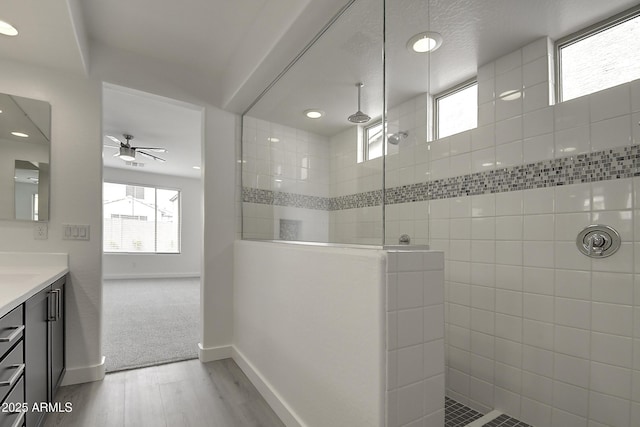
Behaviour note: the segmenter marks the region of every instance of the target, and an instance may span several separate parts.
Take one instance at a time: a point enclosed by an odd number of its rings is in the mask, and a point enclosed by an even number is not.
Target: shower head
[[[349,116],[348,119],[350,122],[359,124],[368,122],[371,118],[360,110],[360,91],[362,86],[363,88],[364,84],[362,83],[357,83],[356,85],[358,88],[358,111],[355,113]]]
[[[393,145],[397,145],[399,144],[401,140],[405,139],[409,136],[407,131],[401,131],[396,133],[395,133],[388,136],[387,140],[389,144]]]

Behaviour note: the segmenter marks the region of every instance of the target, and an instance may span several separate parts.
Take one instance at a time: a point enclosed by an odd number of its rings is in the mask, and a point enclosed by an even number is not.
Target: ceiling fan
[[[126,142],[124,142],[117,138],[111,135],[107,135],[105,136],[114,142],[119,144],[119,147],[105,144],[106,147],[119,148],[119,152],[113,155],[115,157],[119,157],[125,161],[134,161],[137,152],[160,162],[165,162],[166,160],[142,150],[147,150],[157,152],[167,152],[166,148],[154,147],[139,147],[133,146],[129,143],[135,137],[130,134],[122,134]]]

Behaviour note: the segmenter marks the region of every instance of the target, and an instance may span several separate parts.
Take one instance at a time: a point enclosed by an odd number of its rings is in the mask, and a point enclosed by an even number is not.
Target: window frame
[[[183,205],[182,195],[183,193],[182,189],[174,187],[160,186],[154,184],[142,183],[137,183],[129,181],[111,180],[103,180],[102,184],[104,189],[104,184],[115,184],[127,186],[142,187],[153,188],[155,193],[156,207],[157,210],[157,190],[164,190],[175,191],[179,194],[178,205],[178,213],[179,217],[178,228],[178,248],[177,252],[161,252],[157,251],[149,252],[134,251],[136,252],[124,251],[106,251],[104,245],[104,237],[103,235],[102,250],[104,254],[120,254],[157,255],[182,255],[182,239],[183,233],[182,226],[183,224],[182,219],[183,215],[182,211]],[[104,229],[104,195],[102,198],[102,216],[101,220]],[[154,222],[155,234],[157,233],[157,214]],[[157,239],[154,246],[157,248]]]
[[[362,126],[362,154],[363,152],[362,162],[364,162],[377,159],[378,157],[371,159],[369,156],[369,145],[368,130],[374,127],[378,126],[382,126],[381,133],[382,131],[382,145],[383,143],[382,151],[382,155],[379,157],[384,157],[386,153],[386,142],[384,139],[384,135],[385,131],[382,118],[374,121],[373,123]]]
[[[557,103],[563,102],[562,95],[562,62],[561,49],[591,37],[632,19],[640,17],[640,5],[638,5],[577,31],[559,39],[555,43],[554,54],[555,68],[554,72],[555,82],[555,94]]]
[[[439,133],[439,100],[455,94],[464,90],[474,85],[478,86],[478,80],[476,75],[472,78],[464,81],[438,94],[433,97],[433,141],[440,139]],[[478,102],[476,98],[476,110],[478,107]],[[464,131],[474,129],[471,128]],[[477,123],[476,126],[477,129]]]

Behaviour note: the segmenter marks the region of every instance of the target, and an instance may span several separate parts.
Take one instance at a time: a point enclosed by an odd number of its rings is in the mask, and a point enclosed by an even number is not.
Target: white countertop
[[[0,317],[6,314],[68,272],[68,255],[57,253],[18,253],[0,252]]]

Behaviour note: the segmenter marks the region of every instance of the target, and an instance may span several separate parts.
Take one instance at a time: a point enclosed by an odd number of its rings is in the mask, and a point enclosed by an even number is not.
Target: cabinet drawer
[[[24,390],[24,378],[22,377],[2,405],[2,412],[0,412],[0,427],[20,427],[24,425],[25,416],[25,412],[5,412],[16,410],[20,411],[23,407],[25,401]]]
[[[0,319],[0,360],[7,352],[14,344],[20,340],[24,333],[23,306],[21,305]]]
[[[23,378],[25,368],[23,346],[21,341],[0,363],[0,402],[2,402],[9,393],[14,385]]]

